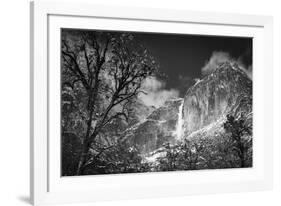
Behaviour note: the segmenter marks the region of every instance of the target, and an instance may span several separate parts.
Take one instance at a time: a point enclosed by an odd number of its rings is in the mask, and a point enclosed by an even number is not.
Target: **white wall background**
[[[0,20],[1,24],[0,39],[0,205],[7,206],[27,205],[29,196],[29,0],[7,0],[0,3]],[[281,161],[280,132],[281,125],[280,116],[281,101],[280,100],[281,89],[280,85],[281,69],[280,59],[281,55],[281,6],[278,0],[210,0],[112,0],[81,0],[78,2],[93,2],[108,5],[121,5],[141,7],[157,7],[173,9],[180,9],[200,11],[209,11],[226,12],[270,15],[274,16],[274,87],[275,91],[274,100],[274,107],[275,117],[274,126],[275,130],[274,145],[274,176],[274,191],[244,193],[236,194],[224,194],[201,196],[192,196],[177,198],[152,199],[125,201],[95,203],[95,205],[103,206],[156,205],[217,205],[215,206],[224,205],[230,206],[245,205],[281,205],[281,186],[280,182],[281,172],[280,166]],[[77,205],[94,205],[90,203],[88,204],[74,204]]]

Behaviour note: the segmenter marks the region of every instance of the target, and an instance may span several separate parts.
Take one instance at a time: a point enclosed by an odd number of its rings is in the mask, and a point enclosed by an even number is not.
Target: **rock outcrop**
[[[126,132],[126,138],[133,144],[143,153],[147,153],[151,152],[160,147],[166,142],[175,143],[177,136],[175,132],[176,130],[179,114],[179,109],[181,104],[183,104],[183,99],[172,99],[164,103],[162,107],[156,109],[143,121],[136,124],[130,128]]]
[[[228,114],[231,114],[236,117],[243,115],[251,118],[252,112],[252,82],[244,72],[236,64],[232,64],[227,62],[228,63],[221,64],[215,71],[198,82],[188,90],[184,98],[183,112],[184,128],[184,137],[188,137],[192,133],[216,122],[218,122]]]
[[[215,71],[204,78],[188,89],[184,98],[174,99],[168,101],[161,107],[156,109],[152,112],[144,119],[126,130],[126,139],[138,148],[140,152],[146,156],[149,154],[153,154],[158,150],[167,142],[173,144],[184,139],[195,138],[198,136],[213,137],[220,133],[224,132],[223,125],[227,114],[231,114],[235,117],[239,117],[242,115],[247,119],[248,124],[252,124],[252,80],[248,78],[245,72],[239,68],[236,64],[226,62],[220,65]]]

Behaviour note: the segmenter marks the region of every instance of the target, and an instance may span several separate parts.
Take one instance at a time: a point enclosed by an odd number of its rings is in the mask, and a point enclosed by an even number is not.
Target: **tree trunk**
[[[87,154],[89,149],[86,143],[83,143],[82,148],[82,150],[78,164],[77,171],[76,170],[76,175],[83,175],[83,169],[85,162]]]
[[[241,152],[240,161],[240,165],[242,168],[245,167],[245,162],[244,151],[242,148]]]
[[[87,157],[92,141],[89,140],[89,136],[87,140],[82,146],[82,150],[76,173],[78,175],[82,175],[84,174],[84,170],[88,164],[86,165],[85,165],[87,162]],[[91,137],[91,139],[95,139],[96,135],[97,134],[92,134]]]
[[[245,160],[244,147],[240,136],[239,140],[239,144],[240,156],[239,154],[240,158],[240,166],[241,168],[245,167]]]
[[[91,128],[92,122],[93,110],[92,108],[89,115],[89,119],[87,123],[87,129],[84,140],[83,139],[82,146],[82,150],[80,156],[80,157],[77,168],[76,174],[78,175],[82,175],[83,173],[82,167],[83,168],[86,161],[86,157],[88,153],[89,149],[89,148],[91,144],[89,141],[89,139]]]

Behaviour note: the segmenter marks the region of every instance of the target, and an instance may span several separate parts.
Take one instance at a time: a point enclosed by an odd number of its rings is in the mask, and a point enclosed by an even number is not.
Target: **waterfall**
[[[178,118],[175,132],[174,133],[176,137],[177,140],[181,140],[183,133],[183,107],[184,101],[182,101],[180,106],[179,107]]]

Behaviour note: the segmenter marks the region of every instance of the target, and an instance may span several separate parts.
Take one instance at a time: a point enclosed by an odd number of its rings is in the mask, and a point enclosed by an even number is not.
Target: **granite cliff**
[[[249,124],[252,124],[252,80],[248,77],[244,71],[239,68],[237,64],[226,62],[217,67],[216,70],[190,87],[183,98],[173,99],[169,100],[162,106],[152,111],[147,117],[136,123],[126,130],[125,135],[127,140],[132,144],[137,147],[144,156],[157,153],[165,143],[174,144],[185,139],[190,139],[204,136],[208,138],[213,138],[216,134],[225,132],[222,125],[225,120],[226,115],[230,114],[237,118],[243,115]]]

